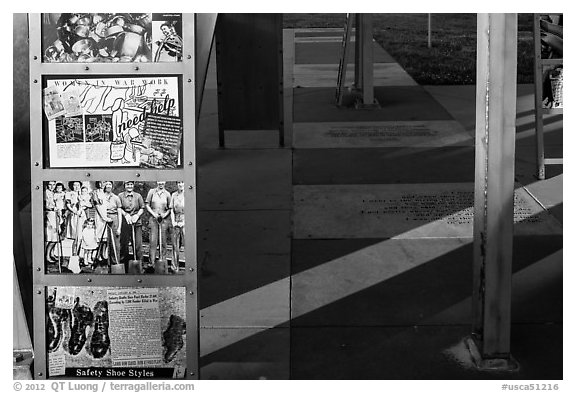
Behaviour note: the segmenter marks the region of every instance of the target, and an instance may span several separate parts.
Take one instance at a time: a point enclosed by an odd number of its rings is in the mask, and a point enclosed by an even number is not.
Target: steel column
[[[362,75],[361,82],[362,96],[364,105],[370,105],[374,104],[374,94],[373,71],[373,33],[372,14],[361,14],[362,23],[360,28],[362,32],[361,34],[362,40],[357,44],[361,51],[362,67],[361,71]]]
[[[510,355],[511,296],[513,229],[514,199],[514,164],[515,142],[517,45],[517,14],[479,14],[477,28],[477,84],[476,107],[476,153],[474,239],[473,318],[473,339],[468,341],[478,367],[489,369],[510,369],[516,366]]]
[[[356,103],[358,108],[368,108],[377,106],[374,97],[373,64],[373,31],[372,14],[356,14],[355,51],[355,78],[354,87],[360,98],[360,102]]]

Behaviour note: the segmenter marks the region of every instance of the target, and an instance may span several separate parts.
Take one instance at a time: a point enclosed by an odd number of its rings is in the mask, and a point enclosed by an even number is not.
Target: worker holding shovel
[[[142,261],[142,221],[141,217],[144,212],[145,205],[141,194],[134,191],[135,182],[131,180],[124,182],[125,191],[121,192],[118,196],[121,202],[121,214],[123,222],[120,238],[120,261],[126,265],[128,271],[130,272],[129,263],[130,257],[129,252],[133,250],[134,254],[132,260]],[[129,246],[130,241],[132,244],[132,250]]]
[[[171,268],[174,273],[178,273],[179,269],[180,253],[180,249],[183,243],[185,233],[184,204],[185,200],[184,195],[184,182],[180,181],[178,183],[178,189],[171,196],[171,203],[170,203],[172,227],[172,264]]]
[[[120,237],[122,222],[118,215],[122,208],[121,202],[118,196],[112,192],[112,182],[106,181],[104,184],[104,189],[103,204],[106,210],[106,230],[108,233],[108,250],[112,249],[112,253],[109,252],[109,260],[111,263],[112,271],[115,273],[121,273],[119,266],[114,265],[120,265],[118,253],[120,246]]]
[[[150,229],[150,257],[149,264],[155,264],[154,269],[156,274],[161,274],[166,271],[166,250],[168,226],[169,219],[167,219],[170,214],[170,209],[169,209],[171,198],[169,191],[165,189],[166,181],[157,181],[157,187],[150,190],[147,195],[145,203],[146,208],[151,216],[149,221]],[[160,253],[159,260],[156,264],[156,247],[160,245]]]

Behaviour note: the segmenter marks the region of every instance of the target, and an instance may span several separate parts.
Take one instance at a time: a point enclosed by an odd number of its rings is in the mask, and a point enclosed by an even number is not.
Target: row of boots
[[[55,307],[53,296],[49,296],[48,301],[47,342],[49,352],[55,352],[60,346],[63,339],[63,328],[67,322],[70,330],[70,336],[67,347],[70,354],[77,355],[81,351],[85,344],[87,339],[87,329],[93,326],[93,330],[89,348],[89,352],[95,358],[102,358],[107,352],[110,346],[110,341],[108,333],[109,322],[108,315],[108,306],[107,301],[98,301],[94,307],[94,311],[84,305],[80,305],[80,298],[76,297],[74,306],[71,310]]]

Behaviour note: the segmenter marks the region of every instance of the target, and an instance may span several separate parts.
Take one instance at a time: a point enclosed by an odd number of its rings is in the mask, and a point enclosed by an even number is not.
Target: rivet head
[[[141,176],[139,172],[138,174],[137,172],[136,177],[140,177]]]
[[[35,187],[37,191],[38,190],[41,188],[38,186]]]
[[[88,277],[87,282],[92,282],[92,280],[93,279],[89,278]]]
[[[42,268],[38,267],[35,269],[39,272],[42,270],[40,269]]]
[[[192,79],[189,78],[187,81],[190,83],[192,82]]]
[[[190,372],[190,375],[193,376],[196,374],[194,372]]]
[[[43,374],[44,373],[40,372],[39,371],[38,376],[43,376]]]
[[[85,66],[85,70],[88,71],[89,69],[89,67],[87,66]]]
[[[35,162],[34,164],[35,166],[39,166],[39,162]]]
[[[38,83],[38,81],[39,80],[35,79],[34,78],[33,83]]]
[[[191,267],[188,269],[192,272],[195,270],[193,269],[195,268]]]
[[[188,165],[192,166],[193,164],[193,162],[191,161],[189,161]]]
[[[42,293],[39,289],[36,293],[39,295],[43,294]]]
[[[193,189],[193,186],[191,185],[187,188],[192,189]]]
[[[138,283],[142,283],[142,279],[138,279],[137,281]]]
[[[33,59],[36,60],[38,59],[38,56],[33,56]]]
[[[135,66],[134,68],[137,72],[139,70],[139,66]]]
[[[187,59],[191,59],[193,57],[190,55],[191,54],[187,55]]]
[[[194,295],[194,292],[192,291],[189,292],[190,295]]]
[[[90,177],[90,173],[86,173],[86,177]]]

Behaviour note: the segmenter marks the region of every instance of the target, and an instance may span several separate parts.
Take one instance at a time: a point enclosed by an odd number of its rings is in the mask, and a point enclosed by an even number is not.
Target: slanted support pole
[[[473,329],[472,338],[467,342],[477,366],[482,369],[507,370],[517,369],[517,365],[510,354],[512,261],[514,201],[514,173],[517,53],[517,14],[478,14],[477,35],[476,153],[474,234]]]

